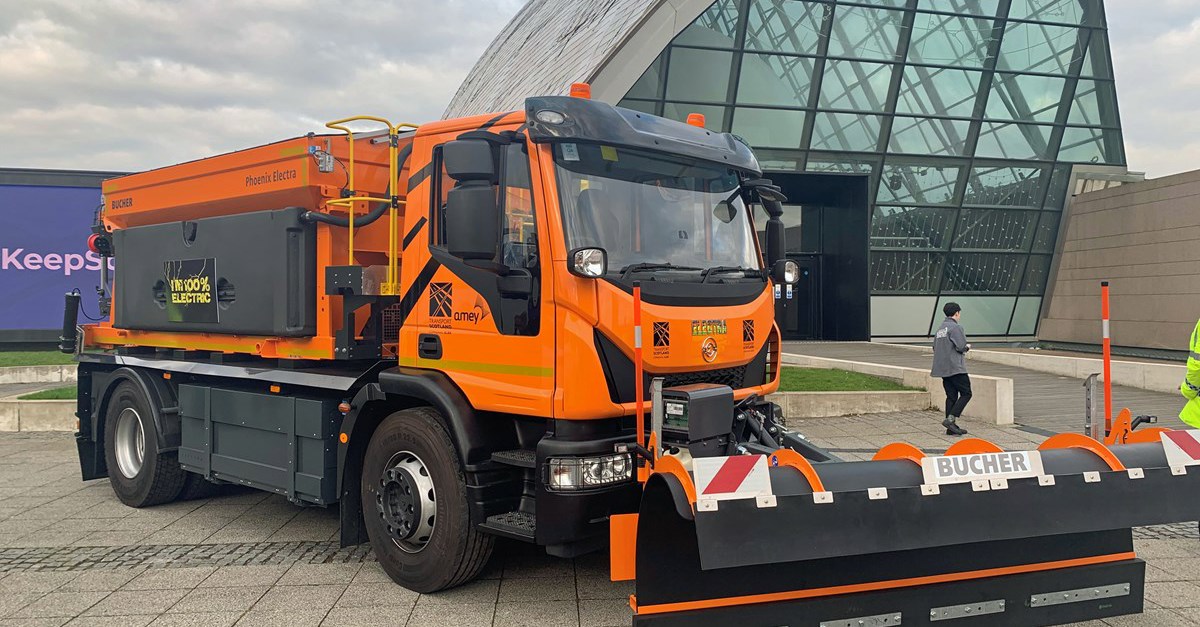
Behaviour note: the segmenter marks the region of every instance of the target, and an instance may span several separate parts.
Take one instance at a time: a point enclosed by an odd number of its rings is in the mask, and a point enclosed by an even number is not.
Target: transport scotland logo
[[[448,282],[430,282],[429,313],[430,317],[439,317],[446,318],[452,316],[452,290],[453,284]]]
[[[658,347],[665,347],[670,345],[670,337],[669,322],[653,322],[653,346]]]

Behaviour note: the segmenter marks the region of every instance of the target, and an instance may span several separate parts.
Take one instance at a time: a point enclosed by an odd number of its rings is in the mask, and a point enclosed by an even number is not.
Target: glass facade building
[[[925,336],[940,322],[940,304],[954,299],[967,311],[973,336],[1034,335],[1074,163],[1125,166],[1104,12],[1100,0],[878,0],[872,3],[825,0],[718,0],[673,39],[621,100],[619,105],[680,120],[693,112],[705,114],[708,127],[738,134],[756,149],[765,170],[864,174],[869,175],[871,335],[878,337]]]

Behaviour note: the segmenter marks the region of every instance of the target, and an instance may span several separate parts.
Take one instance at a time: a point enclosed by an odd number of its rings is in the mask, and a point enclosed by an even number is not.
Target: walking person
[[[960,436],[969,433],[956,423],[972,396],[971,385],[965,362],[965,354],[972,347],[967,343],[965,333],[959,322],[961,315],[961,308],[957,303],[949,302],[942,307],[946,318],[934,336],[931,376],[941,378],[946,395],[945,417],[943,421],[947,435]]]

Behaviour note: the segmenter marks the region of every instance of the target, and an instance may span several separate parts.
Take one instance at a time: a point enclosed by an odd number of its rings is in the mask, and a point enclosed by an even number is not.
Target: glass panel
[[[1068,123],[1095,126],[1119,126],[1116,105],[1117,101],[1113,82],[1080,79],[1077,85],[1072,108],[1068,118]]]
[[[948,247],[950,232],[953,226],[957,210],[949,207],[900,207],[878,206],[874,210],[870,234],[870,248],[875,249],[944,249]]]
[[[1021,293],[1027,293],[1040,295],[1044,293],[1047,283],[1052,257],[1047,255],[1032,255],[1028,261],[1024,279],[1022,283]]]
[[[996,69],[1024,72],[1024,71],[1057,74],[1067,74],[1070,64],[1076,58],[1078,37],[1081,30],[1073,27],[1012,22],[1007,25],[1001,46]]]
[[[1101,30],[1093,30],[1091,35],[1081,71],[1081,76],[1111,79],[1113,77],[1110,53],[1108,45],[1107,34]]]
[[[989,17],[996,17],[999,0],[919,0],[918,9],[978,15]]]
[[[1048,126],[1041,126],[1025,124],[1007,124],[984,122],[982,125],[976,151],[976,156],[1015,159],[1049,159],[1049,144],[1052,128]]]
[[[745,48],[749,50],[760,50],[793,53],[815,54],[819,46],[823,22],[832,11],[832,6],[828,5],[794,0],[751,0],[748,10]]]
[[[971,122],[963,120],[929,119],[901,117],[897,116],[894,120],[888,150],[894,153],[959,156],[963,153]]]
[[[1036,253],[1050,253],[1054,252],[1059,224],[1061,219],[1061,214],[1057,212],[1040,212],[1038,227],[1035,233],[1032,247],[1032,251]]]
[[[840,150],[866,152],[877,150],[881,123],[879,116],[836,113],[817,112],[815,116],[810,147],[819,150]]]
[[[717,0],[689,26],[676,37],[673,43],[714,47],[734,48],[738,17],[739,0]]]
[[[732,132],[742,137],[753,147],[799,147],[801,142],[806,112],[796,110],[762,109],[740,107],[735,110]]]
[[[925,336],[936,302],[936,296],[873,296],[871,300],[871,335],[876,336]]]
[[[992,89],[987,102],[986,118],[1006,120],[1045,122],[1051,123],[1055,121],[1062,98],[1066,79],[1059,77],[1005,74],[997,73],[993,77]]]
[[[691,113],[699,113],[704,115],[706,128],[714,130],[724,129],[726,107],[705,105],[687,104],[667,102],[663,106],[663,112],[662,117],[686,122],[687,116]]]
[[[965,208],[961,210],[953,245],[954,250],[974,249],[979,250],[1018,251],[1027,250],[1040,212],[1032,211]]]
[[[1034,21],[1062,23],[1075,25],[1088,24],[1099,24],[1101,12],[1098,0],[1013,0],[1009,13],[1009,19],[1022,19]]]
[[[798,151],[763,149],[756,149],[755,154],[761,167],[765,170],[786,170],[799,171],[803,169],[805,153]]]
[[[970,17],[922,13],[918,13],[915,18],[908,58],[909,62],[979,68],[987,63],[989,46],[993,40],[993,20]]]
[[[811,58],[753,54],[743,54],[738,85],[737,102],[741,104],[755,104],[800,107],[808,106],[810,86],[815,60]]]
[[[831,172],[865,174],[872,174],[878,167],[878,158],[873,158],[849,155],[830,155],[818,153],[811,155],[807,163],[806,170],[814,172]]]
[[[891,60],[895,58],[900,37],[900,32],[903,15],[901,11],[876,8],[844,6],[838,6],[835,11],[834,20],[831,28],[828,52],[829,56],[837,56],[870,59]]]
[[[657,102],[653,101],[633,100],[628,98],[619,102],[617,106],[653,115],[657,115]]]
[[[908,66],[904,71],[897,103],[897,113],[908,113],[941,116],[969,117],[973,115],[981,76],[980,72],[946,68],[935,68],[919,66]]]
[[[661,97],[661,83],[664,52],[651,64],[626,95],[627,98],[641,98],[656,99]]]
[[[945,270],[944,292],[990,292],[1015,293],[1021,280],[1026,255],[983,253],[956,253],[949,256]]]
[[[975,205],[1027,207],[1038,208],[1041,202],[1041,181],[1043,169],[1036,167],[987,166],[973,168],[970,174],[964,197],[964,205]]]
[[[1052,172],[1049,186],[1043,208],[1049,210],[1060,210],[1063,208],[1072,167],[1070,164],[1059,164],[1054,166]]]
[[[842,109],[884,112],[893,69],[893,65],[847,61],[830,60],[826,62],[819,103],[820,107],[828,109]]]
[[[879,188],[878,199],[879,203],[905,203],[931,205],[948,205],[955,204],[955,190],[957,181],[963,168],[958,166],[944,165],[898,163],[891,160],[883,169],[883,175]]]
[[[870,266],[871,286],[872,292],[897,293],[936,293],[940,280],[944,257],[943,253],[890,251],[872,251],[869,256]]]
[[[946,302],[957,302],[962,308],[961,323],[968,336],[969,342],[971,337],[1006,334],[1015,303],[1016,297],[976,296],[942,296],[937,304],[936,315],[930,329],[930,334],[940,326],[945,317],[941,313]]]
[[[1059,157],[1060,161],[1115,164],[1119,165],[1123,163],[1120,146],[1121,138],[1120,133],[1114,130],[1109,130],[1067,127],[1064,132]]]
[[[1038,297],[1018,297],[1011,325],[1009,331],[1009,335],[1035,335],[1042,298]]]
[[[727,101],[730,66],[733,54],[729,52],[682,48],[673,48],[670,53],[668,81],[666,95],[667,99],[708,102],[723,102]]]

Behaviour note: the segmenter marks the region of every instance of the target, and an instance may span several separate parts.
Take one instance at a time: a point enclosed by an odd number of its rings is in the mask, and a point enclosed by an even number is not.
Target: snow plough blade
[[[943,456],[927,457],[909,445],[886,446],[872,461],[810,464],[794,452],[698,460],[690,473],[674,458],[661,458],[645,487],[639,514],[614,524],[614,573],[635,574],[634,626],[763,625],[874,627],[894,625],[1053,625],[1142,612],[1145,563],[1133,553],[1132,527],[1200,520],[1200,467],[1172,466],[1161,442],[1106,447],[1091,438],[1066,434],[1052,437],[1036,451],[1006,452],[982,440],[962,440]],[[636,554],[619,547],[636,543]]]

